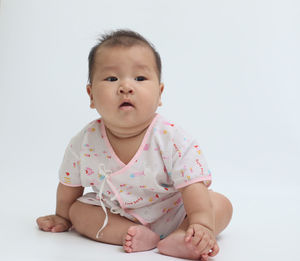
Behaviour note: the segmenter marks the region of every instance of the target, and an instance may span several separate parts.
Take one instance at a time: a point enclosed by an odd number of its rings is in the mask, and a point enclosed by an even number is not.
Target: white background
[[[51,234],[38,231],[34,221],[36,217],[54,212],[58,169],[67,143],[84,125],[99,116],[89,106],[89,100],[85,90],[87,79],[87,57],[98,36],[113,29],[128,28],[141,33],[155,45],[162,57],[165,88],[162,107],[159,112],[182,126],[199,140],[214,176],[213,189],[228,196],[234,205],[234,214],[232,222],[218,240],[222,251],[214,260],[220,261],[251,260],[299,260],[300,206],[299,188],[300,142],[299,103],[300,89],[300,2],[295,0],[253,0],[249,1],[233,0],[224,1],[128,0],[89,0],[85,1],[57,0],[1,0],[0,8],[0,176],[1,215],[0,260],[94,260],[141,259],[141,253],[129,255],[122,253],[121,248],[94,242],[83,238],[74,233]],[[143,254],[143,259],[173,260],[157,254],[155,250]]]

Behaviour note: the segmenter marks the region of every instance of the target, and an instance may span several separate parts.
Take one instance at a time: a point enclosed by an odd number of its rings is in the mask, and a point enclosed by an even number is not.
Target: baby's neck
[[[107,134],[107,135],[114,138],[115,139],[128,139],[135,138],[142,135],[143,137],[144,135],[144,134],[148,128],[150,126],[146,126],[146,127],[140,129],[136,129],[130,130],[130,129],[125,131],[123,130],[117,130],[106,127],[105,126]]]
[[[149,126],[148,124],[146,127],[142,128],[135,128],[130,130],[130,132],[127,128],[126,131],[121,130],[120,132],[118,128],[117,131],[106,126],[106,131],[107,137],[113,149],[113,150],[118,157],[124,164],[128,164],[136,154],[141,144]]]
[[[139,124],[125,127],[117,126],[115,124],[111,124],[111,122],[103,120],[108,137],[109,136],[115,139],[122,140],[138,138],[140,136],[144,136],[148,128],[151,124],[155,116],[154,114],[153,118],[151,118]]]

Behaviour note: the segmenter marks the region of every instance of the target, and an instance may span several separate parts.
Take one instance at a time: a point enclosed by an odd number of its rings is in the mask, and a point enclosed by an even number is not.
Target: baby
[[[119,30],[102,36],[98,44],[91,49],[89,56],[89,82],[86,89],[90,99],[90,107],[95,109],[102,117],[90,123],[71,140],[66,150],[59,174],[60,181],[57,190],[57,199],[56,214],[38,218],[37,223],[41,231],[60,232],[67,231],[72,227],[81,234],[96,241],[123,246],[126,252],[146,251],[157,247],[161,254],[182,258],[206,260],[219,252],[216,236],[229,224],[232,214],[232,206],[229,200],[221,194],[208,190],[211,180],[211,175],[197,141],[184,132],[180,127],[155,112],[161,104],[161,96],[165,86],[161,82],[161,62],[160,57],[154,46],[138,33],[127,30]],[[85,187],[92,187],[94,192],[83,195]]]

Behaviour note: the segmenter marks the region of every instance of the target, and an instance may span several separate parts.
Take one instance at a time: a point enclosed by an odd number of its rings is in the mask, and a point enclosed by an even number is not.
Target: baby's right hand
[[[36,221],[38,225],[39,229],[40,229],[47,232],[63,232],[69,230],[72,225],[71,222],[64,218],[56,215],[48,215],[50,216],[39,217]]]

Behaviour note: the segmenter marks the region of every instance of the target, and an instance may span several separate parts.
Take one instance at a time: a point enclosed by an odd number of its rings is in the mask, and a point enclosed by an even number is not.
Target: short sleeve
[[[207,186],[209,186],[211,182],[211,173],[208,168],[207,163],[201,150],[196,140],[190,138],[182,129],[178,128],[175,132],[174,136],[172,140],[172,168],[171,177],[174,183],[174,188],[178,189],[197,182],[203,182]]]
[[[66,149],[62,163],[59,170],[59,179],[61,183],[68,186],[77,187],[81,186],[80,171],[80,159],[79,157],[74,150],[72,139],[71,141]]]

